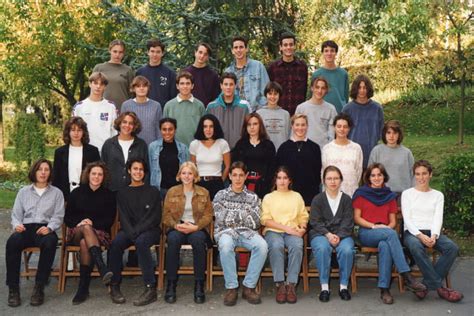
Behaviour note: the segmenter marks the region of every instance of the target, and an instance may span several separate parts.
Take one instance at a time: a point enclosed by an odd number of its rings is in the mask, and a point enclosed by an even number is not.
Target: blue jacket
[[[247,59],[247,63],[241,71],[240,77],[236,68],[235,61],[231,63],[231,65],[225,69],[225,72],[229,72],[234,73],[237,77],[237,90],[241,98],[245,97],[244,99],[250,103],[250,108],[251,112],[254,112],[266,104],[266,99],[264,95],[264,91],[265,87],[269,81],[269,77],[265,68],[261,62],[248,58]],[[244,81],[243,92],[240,91],[239,82],[242,76]]]
[[[159,159],[160,153],[163,148],[163,139],[161,138],[150,143],[148,151],[149,155],[150,177],[150,185],[157,187],[158,189],[162,189],[160,188],[162,177],[162,175],[159,163]],[[189,154],[188,147],[179,141],[175,140],[177,146],[179,163],[180,165],[185,162],[189,160]]]

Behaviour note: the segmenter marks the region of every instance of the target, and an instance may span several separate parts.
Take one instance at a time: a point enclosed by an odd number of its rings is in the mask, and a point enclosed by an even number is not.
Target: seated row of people
[[[193,162],[184,162],[175,178],[182,183],[169,189],[165,197],[163,221],[161,209],[161,196],[157,188],[146,184],[147,163],[140,159],[131,159],[126,166],[132,183],[118,192],[117,197],[105,186],[109,172],[103,162],[95,162],[87,165],[83,173],[80,186],[72,191],[64,213],[64,202],[60,191],[50,184],[52,167],[49,161],[42,159],[33,164],[29,176],[32,183],[19,191],[12,213],[12,225],[15,232],[8,240],[6,248],[8,299],[9,306],[20,306],[19,275],[22,249],[31,246],[39,246],[41,251],[31,305],[41,305],[44,300],[44,287],[47,282],[53,262],[58,239],[55,232],[64,220],[67,227],[66,242],[80,246],[80,283],[72,303],[79,304],[87,300],[92,266],[97,265],[103,283],[110,286],[110,293],[113,303],[125,303],[125,298],[120,290],[123,251],[135,244],[145,286],[144,292],[133,302],[137,307],[157,300],[155,270],[150,247],[160,242],[162,221],[167,233],[166,269],[168,280],[165,299],[168,303],[176,302],[177,271],[179,264],[179,251],[182,244],[189,243],[193,248],[195,279],[194,299],[197,304],[205,302],[204,285],[206,261],[205,251],[211,244],[208,228],[214,214],[214,239],[217,244],[225,281],[224,304],[230,306],[236,304],[239,287],[234,247],[245,247],[252,253],[244,281],[242,297],[253,305],[262,301],[255,289],[262,269],[268,255],[276,288],[276,302],[281,303],[293,303],[297,302],[296,289],[303,253],[303,236],[307,232],[320,275],[321,289],[319,298],[323,303],[330,299],[329,279],[332,251],[336,251],[340,272],[339,296],[344,300],[351,300],[347,287],[354,257],[353,225],[359,225],[359,238],[362,246],[379,247],[379,286],[383,303],[390,304],[394,302],[389,290],[392,262],[402,276],[408,289],[421,299],[427,296],[429,290],[437,290],[439,296],[451,302],[460,301],[463,296],[459,292],[443,287],[442,283],[457,255],[458,247],[441,233],[443,204],[443,194],[429,187],[433,167],[426,161],[417,161],[413,167],[417,186],[402,193],[402,210],[405,222],[405,245],[412,253],[424,277],[422,284],[411,276],[396,230],[397,195],[384,185],[390,179],[381,163],[370,165],[364,176],[365,185],[355,191],[353,200],[341,190],[343,175],[337,167],[329,166],[322,172],[326,191],[315,196],[312,201],[310,215],[306,211],[303,197],[291,189],[292,182],[291,172],[285,167],[279,167],[274,175],[273,192],[265,196],[261,205],[258,196],[244,185],[249,172],[243,162],[234,162],[229,169],[231,185],[217,193],[212,204],[207,190],[197,185],[199,173]],[[433,267],[424,251],[424,247],[432,247],[441,252],[441,257]],[[120,230],[112,241],[110,235],[117,207],[119,212]],[[102,258],[101,245],[109,248],[109,266],[105,265]],[[285,248],[288,250],[287,278],[285,283]],[[262,238],[259,233],[260,224],[264,226]]]

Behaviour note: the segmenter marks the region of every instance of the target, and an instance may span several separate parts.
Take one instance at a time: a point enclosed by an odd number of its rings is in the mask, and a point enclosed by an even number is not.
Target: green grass
[[[8,190],[0,189],[0,209],[11,209],[13,206],[16,194],[16,193],[17,192]]]
[[[5,160],[8,161],[14,162],[15,160],[15,148],[13,147],[6,147],[5,150],[4,154],[5,156]],[[54,152],[57,147],[53,146],[46,146],[46,153],[45,158],[50,160],[51,161],[53,160],[54,156]]]

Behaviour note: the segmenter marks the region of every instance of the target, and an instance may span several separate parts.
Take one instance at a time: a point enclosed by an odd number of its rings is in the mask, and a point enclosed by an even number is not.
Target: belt
[[[222,180],[222,177],[220,176],[202,176],[201,179],[203,181],[209,181]]]

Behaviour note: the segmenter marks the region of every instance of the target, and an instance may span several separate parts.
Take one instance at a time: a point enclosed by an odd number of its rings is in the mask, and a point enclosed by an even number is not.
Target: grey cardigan
[[[354,226],[352,200],[347,194],[343,193],[335,216],[333,215],[327,199],[326,193],[322,192],[315,196],[311,203],[310,222],[309,234],[310,240],[317,236],[324,235],[329,232],[337,235],[342,239],[352,235],[352,231]]]

